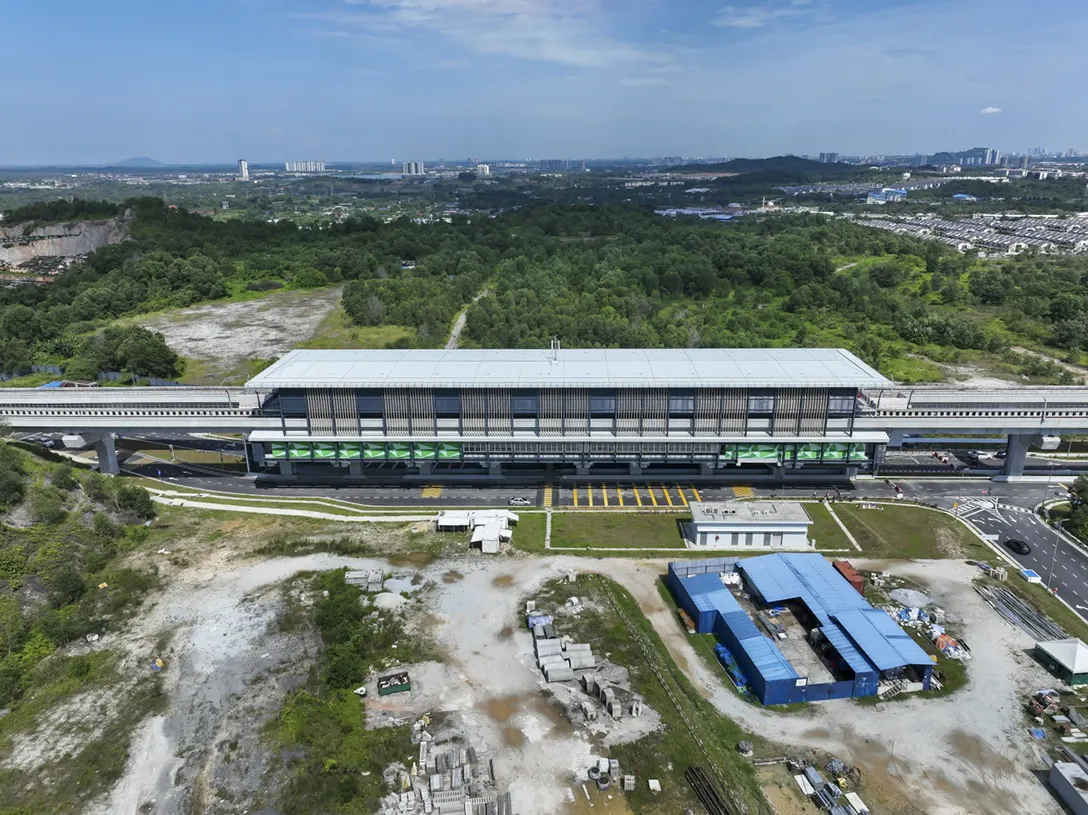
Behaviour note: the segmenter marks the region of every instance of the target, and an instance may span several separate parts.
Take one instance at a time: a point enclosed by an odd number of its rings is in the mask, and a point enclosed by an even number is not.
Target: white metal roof
[[[605,349],[519,350],[294,350],[246,383],[247,388],[334,387],[370,388],[393,387],[493,387],[516,388],[555,387],[851,387],[880,388],[892,383],[848,351],[841,349]]]
[[[1088,647],[1079,639],[1072,638],[1068,639],[1036,643],[1038,647],[1047,653],[1075,675],[1088,673]]]
[[[796,502],[741,502],[737,501],[719,502],[711,502],[691,501],[689,506],[694,524],[741,524],[745,525],[758,524],[796,523],[811,524],[811,519],[802,503]]]

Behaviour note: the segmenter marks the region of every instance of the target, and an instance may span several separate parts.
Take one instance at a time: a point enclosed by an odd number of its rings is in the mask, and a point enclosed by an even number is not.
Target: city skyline
[[[225,3],[198,0],[179,9],[138,8],[125,0],[105,0],[92,8],[69,1],[42,27],[40,11],[30,5],[10,10],[5,21],[11,40],[0,65],[21,78],[5,97],[5,113],[19,125],[0,132],[0,165],[101,164],[147,154],[169,164],[219,163],[244,154],[259,162],[316,154],[340,161],[371,157],[502,155],[553,157],[757,155],[813,154],[832,148],[841,155],[904,154],[986,144],[1012,151],[1043,142],[1078,147],[1088,116],[1059,86],[1088,65],[1076,37],[1088,10],[1071,0],[1050,3],[1046,37],[1024,38],[1007,23],[1036,10],[1021,0],[961,0],[952,8],[936,0],[894,0],[873,11],[857,0],[741,0],[664,5],[663,0],[639,0],[621,8],[599,0],[241,0]]]

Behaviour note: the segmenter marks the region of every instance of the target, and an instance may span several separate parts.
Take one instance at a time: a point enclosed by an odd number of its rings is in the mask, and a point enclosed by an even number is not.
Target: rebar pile
[[[998,587],[976,586],[976,590],[987,602],[996,611],[1004,618],[1030,635],[1037,641],[1068,639],[1070,635],[1044,615],[1040,613],[1010,590]]]

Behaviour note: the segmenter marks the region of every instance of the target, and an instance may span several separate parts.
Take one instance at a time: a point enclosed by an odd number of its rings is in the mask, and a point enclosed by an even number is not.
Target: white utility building
[[[796,502],[761,502],[691,502],[692,521],[689,542],[695,548],[811,551],[815,546],[809,539],[808,528],[812,522],[802,503]]]

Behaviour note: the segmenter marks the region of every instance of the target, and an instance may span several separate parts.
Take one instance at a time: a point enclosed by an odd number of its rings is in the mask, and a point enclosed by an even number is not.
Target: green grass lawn
[[[390,347],[399,340],[410,340],[416,334],[411,328],[393,325],[371,326],[355,326],[345,312],[341,303],[337,304],[318,325],[311,337],[300,343],[295,347],[309,349],[378,349]]]
[[[881,505],[883,509],[863,509],[851,503],[841,502],[834,505],[835,512],[854,536],[867,557],[902,559],[987,559],[993,552],[961,523],[948,515],[923,508],[906,505]]]
[[[546,515],[542,512],[538,513],[518,512],[519,519],[513,530],[512,542],[515,548],[525,551],[537,553],[544,553],[546,520]]]
[[[820,503],[805,503],[804,506],[812,522],[809,528],[809,538],[815,541],[817,550],[848,550],[855,551],[840,527],[831,516],[824,504]]]
[[[587,512],[583,513],[553,513],[551,545],[553,549],[576,548],[641,549],[684,549],[684,543],[678,528],[678,520],[691,520],[688,515],[668,514]]]

